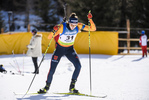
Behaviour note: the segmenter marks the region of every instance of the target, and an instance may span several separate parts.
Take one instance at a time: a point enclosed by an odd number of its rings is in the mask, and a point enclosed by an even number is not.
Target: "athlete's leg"
[[[72,78],[73,80],[77,80],[77,78],[79,75],[81,69],[81,65],[78,57],[75,51],[72,49],[73,50],[69,51],[68,55],[67,53],[66,56],[73,64],[75,68],[75,70],[74,70]]]
[[[75,84],[79,75],[81,67],[81,65],[78,57],[76,53],[73,48],[71,49],[70,49],[68,53],[67,52],[66,56],[73,64],[75,68],[74,73],[73,71],[72,79],[70,84],[69,91],[72,93],[78,93],[78,90],[75,89]]]
[[[56,50],[55,50],[51,59],[51,63],[49,72],[47,77],[46,86],[38,91],[38,93],[45,93],[49,90],[51,82],[52,82],[53,75],[60,60],[64,53],[64,49],[58,46],[57,46]]]
[[[55,72],[57,66],[60,60],[63,55],[63,51],[62,53],[61,50],[58,48],[57,48],[52,57],[51,62],[50,69],[47,77],[47,81],[45,82],[50,83],[51,83],[53,76],[53,75]]]

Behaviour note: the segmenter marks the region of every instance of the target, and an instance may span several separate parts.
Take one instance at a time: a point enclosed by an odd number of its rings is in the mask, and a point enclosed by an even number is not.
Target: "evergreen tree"
[[[4,28],[3,27],[3,22],[1,12],[0,13],[0,29]],[[0,32],[1,34],[1,29]]]
[[[26,9],[26,0],[1,0],[0,7],[1,5],[1,10],[8,11],[22,12],[23,11]]]
[[[0,34],[1,32],[2,27],[5,32],[6,29],[5,25],[1,11],[0,12]]]
[[[2,2],[0,3],[1,9],[2,10],[9,11],[13,11],[13,13],[22,12],[27,13],[34,12],[35,9],[36,14],[40,16],[42,19],[42,23],[38,23],[43,25],[35,25],[39,28],[42,28],[42,30],[49,31],[52,29],[53,25],[57,24],[59,20],[59,16],[64,17],[63,4],[65,1],[67,4],[67,19],[71,13],[74,12],[78,15],[79,19],[79,21],[84,23],[87,24],[87,14],[90,9],[93,16],[93,20],[94,20],[97,27],[97,30],[112,30],[110,29],[103,29],[103,27],[126,27],[126,19],[130,19],[130,23],[131,27],[144,28],[148,28],[149,26],[149,1],[147,0],[1,0]],[[30,7],[34,7],[34,9],[28,9],[27,11],[27,1],[29,1]],[[28,21],[28,16],[26,21]]]
[[[148,28],[149,26],[149,1],[147,0],[132,0],[134,1],[130,2],[132,5],[132,9],[131,7],[132,13],[133,11],[131,18],[132,16],[131,21],[133,27],[144,28]]]
[[[120,20],[121,15],[121,11],[120,6],[121,8],[120,1],[118,0],[80,0],[82,1],[78,0],[74,0],[72,1],[66,0],[69,2],[69,6],[71,6],[71,8],[72,12],[76,12],[79,18],[79,21],[86,23],[87,23],[87,17],[86,17],[88,13],[89,10],[91,10],[91,12],[93,15],[93,20],[94,20],[98,30],[98,26],[103,27],[118,27],[120,26],[121,18]]]
[[[38,25],[34,26],[41,30],[44,31],[42,30],[47,31],[51,31],[53,26],[56,24],[58,24],[59,18],[58,14],[57,16],[57,11],[56,4],[57,6],[56,2],[55,2],[51,0],[38,0],[34,3],[36,3],[35,8],[34,8],[37,15],[39,15],[42,19],[43,21],[39,27],[39,25],[37,26]]]

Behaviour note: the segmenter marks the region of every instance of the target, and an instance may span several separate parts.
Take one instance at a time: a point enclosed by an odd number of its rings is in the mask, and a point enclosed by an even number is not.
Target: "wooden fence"
[[[126,49],[127,50],[127,54],[133,54],[129,52],[131,51],[129,50],[141,50],[141,47],[130,47],[130,42],[133,41],[138,41],[139,44],[139,39],[137,38],[138,39],[135,38],[131,39],[130,36],[130,23],[128,18],[127,20],[127,24],[126,22],[127,26],[127,31],[124,33],[127,33],[127,38],[118,38],[118,41],[126,41],[127,43],[127,47],[118,47],[118,49]],[[119,54],[123,54],[125,53],[121,53]],[[149,50],[149,48],[146,49]],[[149,39],[148,40],[149,42]]]

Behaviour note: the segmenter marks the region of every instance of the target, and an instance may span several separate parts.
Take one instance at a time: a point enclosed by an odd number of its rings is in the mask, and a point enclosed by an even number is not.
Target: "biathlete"
[[[88,19],[90,22],[90,26],[86,25],[82,23],[78,23],[78,18],[75,13],[72,13],[69,18],[69,20],[66,24],[65,22],[59,25],[54,26],[54,30],[56,31],[55,36],[53,32],[52,31],[48,37],[50,40],[51,38],[52,40],[53,34],[56,42],[56,48],[53,54],[51,61],[50,69],[48,75],[46,83],[46,86],[38,91],[38,93],[46,93],[49,89],[50,85],[52,81],[53,75],[55,72],[57,66],[61,58],[61,57],[65,55],[68,59],[68,60],[72,62],[75,68],[74,73],[73,71],[72,79],[70,84],[69,91],[72,93],[78,93],[78,90],[75,89],[75,84],[77,80],[78,76],[80,72],[81,66],[79,59],[76,52],[75,51],[73,45],[77,34],[82,30],[89,31],[89,27],[90,27],[90,31],[96,31],[96,27],[92,19],[92,14],[90,13],[87,15]]]

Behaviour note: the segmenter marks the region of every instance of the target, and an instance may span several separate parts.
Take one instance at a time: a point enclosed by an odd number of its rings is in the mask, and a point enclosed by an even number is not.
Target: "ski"
[[[27,93],[27,95],[36,95],[40,93],[38,93]],[[24,95],[24,93],[18,93],[12,92],[16,95]]]
[[[85,94],[81,93],[50,93],[46,92],[48,93],[27,93],[27,95],[41,95],[48,94],[52,94],[65,95],[70,95],[83,96],[89,97],[102,98],[106,98],[108,96],[104,94],[96,96],[94,95]],[[15,95],[25,95],[22,93],[16,93],[14,92]]]
[[[91,97],[102,98],[106,98],[107,96],[108,95],[103,94],[99,96],[92,95],[81,93],[54,93],[54,94],[67,95],[71,95],[84,96]]]
[[[41,93],[31,92],[26,94],[27,95],[45,95],[49,94],[47,95],[53,94],[55,93],[48,93],[50,92],[45,93]],[[13,92],[15,96],[16,95],[24,95],[26,93],[17,93]]]

